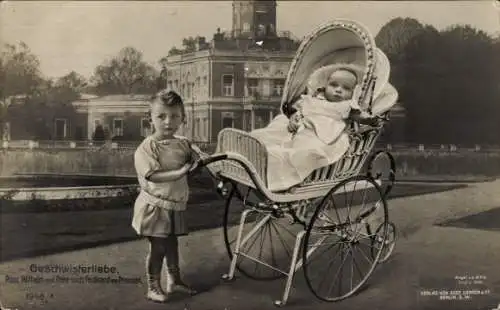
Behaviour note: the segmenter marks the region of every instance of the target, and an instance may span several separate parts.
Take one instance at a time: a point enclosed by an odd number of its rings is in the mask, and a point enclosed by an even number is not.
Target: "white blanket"
[[[263,142],[268,152],[268,162],[267,177],[268,189],[272,191],[284,190],[300,183],[316,169],[329,165],[339,160],[349,147],[349,141],[348,136],[344,131],[346,124],[344,120],[350,111],[350,101],[333,103],[303,95],[298,106],[303,111],[305,126],[294,135],[290,134],[287,130],[289,119],[284,115],[278,115],[267,127],[253,131],[249,133]]]

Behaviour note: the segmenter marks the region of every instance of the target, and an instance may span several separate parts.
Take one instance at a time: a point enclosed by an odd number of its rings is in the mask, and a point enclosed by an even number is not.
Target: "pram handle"
[[[195,162],[195,163],[190,170],[192,172],[198,171],[201,167],[202,168],[207,165],[217,161],[224,160],[228,158],[228,154],[222,153],[210,155],[204,152],[197,146],[193,144],[191,146],[192,151],[196,154],[198,158]]]
[[[216,154],[205,158],[200,159],[198,162],[198,166],[201,167],[205,166],[214,162],[221,161],[219,160],[224,160],[228,159],[228,155],[226,154]]]

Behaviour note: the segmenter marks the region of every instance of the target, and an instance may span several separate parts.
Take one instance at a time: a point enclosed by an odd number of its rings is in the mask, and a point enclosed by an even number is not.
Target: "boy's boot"
[[[179,293],[183,293],[187,294],[194,295],[198,292],[197,291],[187,285],[181,280],[180,271],[179,267],[175,266],[176,267],[169,266],[167,270],[167,293],[177,292]]]
[[[147,298],[155,302],[164,302],[167,300],[167,296],[163,290],[162,291],[161,285],[160,278],[161,280],[160,274],[156,275],[149,275],[148,273],[148,283],[147,281],[148,287]]]

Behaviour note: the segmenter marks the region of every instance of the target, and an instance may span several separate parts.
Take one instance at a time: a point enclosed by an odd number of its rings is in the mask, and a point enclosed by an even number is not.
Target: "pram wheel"
[[[368,159],[367,176],[372,178],[378,182],[382,190],[384,197],[386,197],[391,191],[395,181],[395,177],[396,169],[395,161],[393,157],[389,152],[383,151],[378,151]]]
[[[252,189],[247,193],[248,188],[233,183],[226,201],[223,224],[225,245],[229,258],[232,259],[235,250],[240,220],[242,213],[246,212],[244,219],[245,223],[242,227],[242,238],[236,267],[243,275],[256,280],[273,280],[287,276],[282,271],[288,271],[289,264],[293,251],[297,229],[289,224],[289,218],[275,206],[263,204]]]
[[[366,282],[375,268],[382,255],[381,247],[376,247],[372,241],[374,236],[368,227],[379,227],[377,236],[383,244],[387,238],[388,228],[388,214],[387,205],[383,194],[379,186],[372,178],[362,175],[349,178],[336,185],[323,199],[316,209],[307,228],[305,236],[303,252],[304,272],[307,284],[314,295],[321,300],[332,302],[342,300],[356,293]]]
[[[396,228],[395,223],[389,222],[387,226],[387,236],[386,240],[382,243],[382,238],[381,234],[383,233],[384,225],[382,224],[377,228],[373,237],[372,242],[373,243],[372,250],[372,258],[374,258],[378,251],[379,247],[382,247],[382,253],[378,262],[378,263],[382,263],[386,261],[391,255],[395,247],[396,237]]]

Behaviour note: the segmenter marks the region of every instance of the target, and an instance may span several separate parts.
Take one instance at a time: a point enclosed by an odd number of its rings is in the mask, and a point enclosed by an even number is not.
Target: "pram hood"
[[[365,110],[371,111],[372,100],[378,97],[384,90],[388,83],[390,72],[390,64],[385,54],[375,46],[374,39],[366,27],[354,21],[339,19],[319,27],[304,38],[291,64],[287,77],[281,103],[281,109],[286,115],[293,103],[306,91],[315,90],[324,85],[327,76],[336,69],[345,66],[356,72],[361,88],[361,92],[358,101],[359,106]]]

